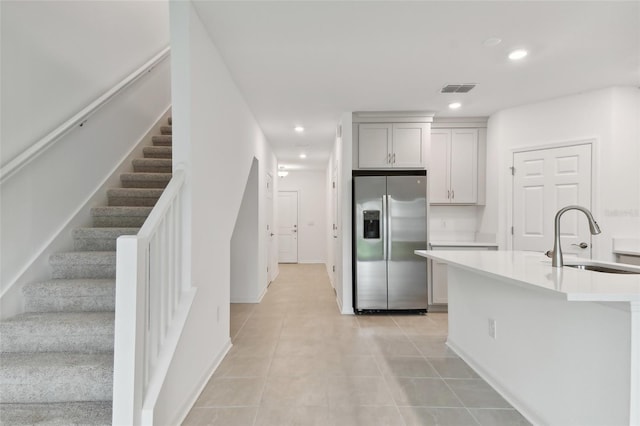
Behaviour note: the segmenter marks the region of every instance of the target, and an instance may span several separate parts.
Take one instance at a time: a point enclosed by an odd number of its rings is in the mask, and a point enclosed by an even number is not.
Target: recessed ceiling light
[[[308,156],[307,155],[303,153],[299,155],[299,158],[304,159]]]
[[[304,131],[304,127],[300,126],[296,126],[294,129],[295,131],[300,133]]]
[[[459,102],[453,102],[455,103],[450,103],[449,106],[450,109],[457,109],[461,107],[461,103]]]
[[[523,49],[518,49],[509,53],[508,57],[512,60],[518,60],[522,59],[528,55],[527,51]]]
[[[502,40],[501,39],[496,37],[486,39],[483,43],[483,45],[487,47],[491,47],[496,46],[501,43]]]
[[[290,173],[287,171],[278,171],[278,176],[280,177],[284,177],[288,175]]]

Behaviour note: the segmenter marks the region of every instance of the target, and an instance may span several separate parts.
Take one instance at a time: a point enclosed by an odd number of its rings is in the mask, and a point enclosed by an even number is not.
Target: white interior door
[[[554,221],[556,211],[568,205],[579,205],[591,210],[591,144],[579,145],[514,153],[513,160],[514,171],[513,200],[513,249],[543,252],[553,249]],[[586,218],[581,212],[569,211],[562,216],[561,225],[561,242],[563,254],[587,258],[591,257],[591,236]],[[587,244],[587,248],[579,248],[582,242]]]
[[[298,193],[295,191],[279,191],[278,194],[278,259],[280,263],[298,263]]]
[[[271,174],[267,173],[266,178],[267,221],[266,230],[266,254],[267,276],[267,283],[270,283],[273,279],[273,261],[274,253],[275,233],[273,217],[273,178]]]

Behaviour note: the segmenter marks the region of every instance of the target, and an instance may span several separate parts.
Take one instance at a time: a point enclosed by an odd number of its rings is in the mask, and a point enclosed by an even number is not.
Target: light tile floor
[[[324,265],[280,265],[280,273],[260,304],[231,304],[231,333],[233,346],[205,388],[183,424],[188,425],[262,426],[305,425],[358,425],[411,426],[416,425],[473,426],[530,425],[527,421],[467,365],[446,346],[447,315],[440,313],[421,315],[378,315],[340,316]]]

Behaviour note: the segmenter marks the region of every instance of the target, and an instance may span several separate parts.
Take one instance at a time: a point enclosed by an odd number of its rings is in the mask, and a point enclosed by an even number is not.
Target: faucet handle
[[[544,255],[550,258],[554,257],[553,256],[553,251],[551,250],[549,250],[543,254],[546,254]]]

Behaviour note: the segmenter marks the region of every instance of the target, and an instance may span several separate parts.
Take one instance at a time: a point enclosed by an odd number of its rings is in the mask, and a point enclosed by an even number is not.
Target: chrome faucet
[[[569,210],[578,210],[584,213],[588,219],[591,235],[601,234],[601,231],[598,225],[590,211],[583,207],[575,205],[570,205],[559,210],[555,215],[554,232],[554,246],[552,251],[546,253],[547,256],[552,258],[552,267],[563,267],[563,258],[561,250],[560,231],[560,219],[563,213]]]

